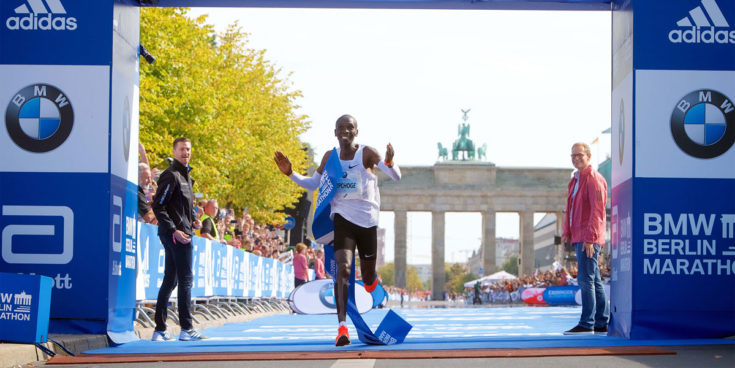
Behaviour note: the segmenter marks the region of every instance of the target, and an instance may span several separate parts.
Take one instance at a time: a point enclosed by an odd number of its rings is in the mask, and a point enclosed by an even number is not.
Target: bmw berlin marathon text
[[[644,256],[643,273],[655,275],[735,275],[735,214],[674,213],[643,213],[643,252]]]
[[[24,291],[19,294],[5,293],[0,293],[0,320],[23,321],[31,321],[31,315],[32,295],[26,294]]]

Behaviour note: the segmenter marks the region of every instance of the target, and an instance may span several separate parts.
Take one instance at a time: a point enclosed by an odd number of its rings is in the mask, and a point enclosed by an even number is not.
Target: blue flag
[[[333,149],[323,171],[321,178],[316,201],[314,217],[312,225],[312,232],[317,243],[324,244],[332,243],[334,236],[333,230],[334,226],[333,220],[330,217],[331,209],[330,202],[335,193],[337,181],[342,177],[343,173],[336,148]]]

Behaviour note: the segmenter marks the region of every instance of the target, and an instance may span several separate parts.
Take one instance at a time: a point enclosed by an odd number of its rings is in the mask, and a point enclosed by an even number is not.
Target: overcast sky
[[[478,147],[487,143],[487,160],[501,166],[572,168],[569,156],[571,145],[578,141],[591,143],[599,136],[599,143],[592,146],[594,165],[610,153],[610,135],[600,133],[610,126],[610,12],[581,12],[414,10],[257,9],[200,8],[192,10],[192,15],[209,14],[209,22],[219,31],[237,20],[249,37],[249,47],[267,50],[266,55],[305,97],[298,101],[300,112],[309,116],[312,127],[302,138],[314,147],[319,157],[337,143],[333,133],[335,119],[344,113],[355,116],[359,124],[358,142],[372,146],[383,152],[387,143],[392,143],[396,151],[395,162],[402,166],[431,166],[437,161],[437,141],[448,147],[457,137],[457,126],[462,120],[462,109],[469,109],[470,137]],[[448,214],[446,220],[446,262],[462,262],[480,243],[481,223],[479,214]],[[429,213],[409,213],[408,258],[410,264],[430,263],[431,222]],[[518,237],[518,215],[498,214],[496,235],[504,237]],[[381,226],[387,229],[386,259],[393,260],[393,218],[391,213],[381,213]]]

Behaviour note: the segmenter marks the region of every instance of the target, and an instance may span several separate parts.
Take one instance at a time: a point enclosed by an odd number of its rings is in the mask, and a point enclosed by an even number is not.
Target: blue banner
[[[194,246],[193,262],[194,284],[191,291],[192,297],[228,296],[237,297],[284,297],[289,295],[294,285],[293,265],[287,265],[275,259],[260,257],[228,245],[195,236],[192,241]],[[163,277],[165,254],[157,234],[157,226],[140,223],[138,233],[138,261],[139,265],[136,283],[137,287],[136,300],[156,300]]]
[[[333,240],[333,220],[330,218],[331,208],[330,202],[335,193],[336,184],[343,174],[336,148],[332,150],[321,177],[315,208],[314,218],[312,226],[312,232],[317,243],[324,244],[330,244]]]

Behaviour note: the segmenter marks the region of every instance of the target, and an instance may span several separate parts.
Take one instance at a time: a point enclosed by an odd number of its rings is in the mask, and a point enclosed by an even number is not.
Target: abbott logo
[[[63,217],[63,249],[61,254],[53,253],[14,253],[12,244],[14,236],[56,236],[55,225],[35,225],[15,224],[7,225],[2,231],[2,257],[5,262],[15,264],[67,264],[73,259],[73,225],[74,217],[73,212],[69,207],[63,206],[24,206],[4,205],[2,208],[2,216],[23,216],[46,217]]]
[[[701,43],[712,44],[716,43],[721,44],[735,43],[735,30],[729,30],[729,24],[715,0],[702,0],[701,5],[689,11],[689,15],[677,21],[676,25],[684,29],[675,29],[670,31],[668,35],[669,41],[673,43],[680,43],[697,44]]]
[[[19,16],[9,17],[6,21],[6,27],[11,30],[51,30],[62,31],[66,30],[73,31],[77,29],[77,19],[74,17],[66,17],[66,11],[60,0],[27,0],[13,10]]]

